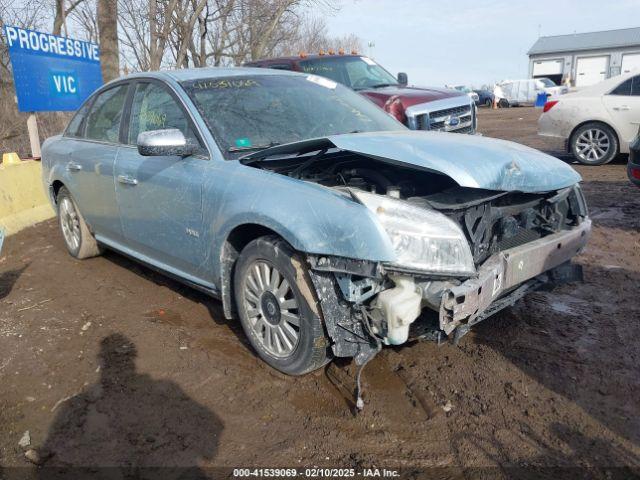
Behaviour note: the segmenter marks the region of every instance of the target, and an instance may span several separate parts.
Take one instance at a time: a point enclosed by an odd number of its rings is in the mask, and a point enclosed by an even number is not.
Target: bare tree
[[[111,80],[119,76],[119,56],[118,33],[118,4],[117,0],[97,0],[97,17],[102,74],[105,81]]]
[[[72,0],[68,6],[65,6],[65,0],[55,0],[55,13],[52,32],[55,35],[61,35],[62,27],[65,22],[65,19],[85,0]],[[65,31],[65,36],[69,33]]]

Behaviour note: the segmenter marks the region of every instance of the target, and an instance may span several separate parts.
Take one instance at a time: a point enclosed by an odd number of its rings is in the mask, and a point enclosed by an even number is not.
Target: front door
[[[126,146],[121,147],[116,160],[116,193],[123,230],[127,246],[159,267],[197,281],[198,269],[205,259],[206,249],[202,241],[202,191],[203,181],[209,173],[211,162],[203,155],[195,155],[183,158],[179,156],[143,156],[139,154],[136,145],[138,134],[145,131],[176,128],[182,131],[185,137],[201,145],[190,120],[177,99],[165,86],[158,82],[136,82],[132,103]]]

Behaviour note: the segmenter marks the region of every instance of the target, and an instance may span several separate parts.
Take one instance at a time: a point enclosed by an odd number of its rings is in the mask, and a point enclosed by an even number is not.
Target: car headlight
[[[416,207],[406,202],[389,197],[363,192],[352,192],[361,203],[374,212],[390,239],[396,254],[396,259],[393,264],[401,268],[423,271],[438,274],[454,274],[467,275],[475,273],[475,267],[469,245],[461,228],[453,221],[441,213]]]

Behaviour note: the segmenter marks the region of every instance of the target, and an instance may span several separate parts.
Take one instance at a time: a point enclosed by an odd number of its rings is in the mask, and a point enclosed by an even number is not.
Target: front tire
[[[96,256],[101,254],[102,250],[90,230],[71,195],[65,187],[61,187],[56,198],[56,202],[58,206],[58,221],[62,234],[65,245],[72,256],[78,259],[84,259]]]
[[[581,163],[587,165],[602,165],[610,162],[617,156],[619,148],[617,137],[614,131],[607,125],[597,122],[589,122],[576,130],[571,137],[570,144],[571,151],[575,158]]]
[[[493,104],[493,101],[489,98],[487,98],[484,103],[484,105],[488,108],[492,108]]]
[[[260,357],[273,368],[290,375],[301,375],[319,368],[327,363],[331,358],[328,338],[325,333],[315,289],[311,281],[304,259],[283,240],[273,235],[252,240],[243,250],[236,264],[234,274],[234,295],[242,326],[251,344]]]

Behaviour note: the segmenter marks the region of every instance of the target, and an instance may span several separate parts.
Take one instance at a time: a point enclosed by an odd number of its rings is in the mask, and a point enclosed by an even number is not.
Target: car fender
[[[601,97],[591,103],[592,106],[588,108],[577,109],[573,111],[573,121],[571,130],[567,136],[568,144],[568,148],[570,149],[569,143],[574,132],[581,126],[587,123],[594,122],[603,123],[612,129],[615,133],[618,139],[619,149],[621,153],[628,153],[628,145],[623,145],[621,133],[616,126],[614,121],[604,104],[602,97]]]
[[[293,248],[304,253],[335,256],[380,262],[387,262],[395,260],[395,254],[389,238],[372,212],[349,196],[327,187],[244,165],[235,162],[234,172],[217,198],[210,202],[209,195],[205,194],[207,205],[218,205],[208,234],[213,242],[213,250],[218,261],[221,257],[225,242],[233,230],[243,225],[258,225],[274,232],[291,244]],[[214,267],[216,279],[220,274],[220,261]],[[205,206],[205,218],[212,214]]]
[[[67,141],[64,137],[58,135],[46,139],[42,146],[42,156],[41,160],[42,168],[42,181],[44,190],[54,210],[57,210],[52,186],[57,180],[65,185],[73,195],[74,185],[73,179],[70,177],[70,173],[66,168],[66,163],[54,160],[57,158],[69,158],[72,148],[71,142]]]

